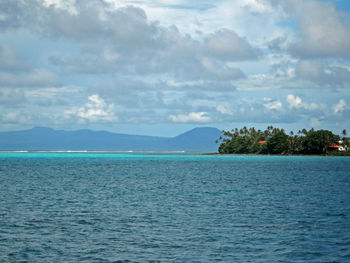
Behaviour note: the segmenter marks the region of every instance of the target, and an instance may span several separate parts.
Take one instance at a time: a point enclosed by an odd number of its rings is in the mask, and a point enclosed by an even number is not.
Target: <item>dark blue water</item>
[[[0,153],[0,262],[222,262],[350,262],[350,158],[344,157],[219,156],[184,155],[58,153]]]

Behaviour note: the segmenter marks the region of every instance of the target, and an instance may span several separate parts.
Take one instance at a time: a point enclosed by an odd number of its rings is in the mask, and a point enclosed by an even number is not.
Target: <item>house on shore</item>
[[[343,144],[343,142],[342,140],[339,141],[339,145],[332,145],[327,147],[330,148],[333,150],[343,151],[347,151],[348,149],[349,148],[345,145],[341,145]]]

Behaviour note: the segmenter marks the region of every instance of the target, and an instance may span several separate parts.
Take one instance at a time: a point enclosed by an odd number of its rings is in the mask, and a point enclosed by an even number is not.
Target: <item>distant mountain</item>
[[[0,132],[0,150],[85,150],[126,151],[130,150],[139,151],[191,151],[210,152],[217,151],[218,145],[214,142],[222,134],[220,130],[208,127],[196,128],[172,138],[136,135],[121,134],[104,131],[80,130],[72,131],[56,130],[45,127],[36,127],[28,130],[4,132]]]
[[[218,146],[215,142],[222,134],[222,132],[216,128],[206,127],[204,128],[195,128],[189,131],[179,135],[167,141],[167,144],[170,148],[188,151],[218,151]]]

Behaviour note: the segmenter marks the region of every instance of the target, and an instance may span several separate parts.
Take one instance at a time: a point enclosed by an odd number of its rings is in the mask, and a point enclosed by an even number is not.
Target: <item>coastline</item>
[[[327,156],[331,157],[338,156],[345,156],[349,157],[350,156],[350,152],[346,152],[342,153],[342,152],[337,153],[321,154],[267,154],[249,153],[224,153],[212,152],[210,153],[205,153],[202,155],[217,155],[240,156],[281,156],[323,156],[327,157]]]
[[[92,150],[37,150],[0,150],[0,153],[20,153],[24,154],[29,153],[68,153],[72,154],[77,153],[82,154],[86,153],[87,154],[142,154],[150,155],[148,154],[162,155],[166,154],[177,155],[205,155],[209,156],[213,155],[224,156],[319,156],[330,157],[343,156],[350,157],[350,152],[334,152],[326,154],[270,154],[248,153],[230,153],[208,152],[202,152],[180,151],[131,151],[133,150],[125,151],[114,151],[108,150],[104,151],[102,150],[98,151]]]

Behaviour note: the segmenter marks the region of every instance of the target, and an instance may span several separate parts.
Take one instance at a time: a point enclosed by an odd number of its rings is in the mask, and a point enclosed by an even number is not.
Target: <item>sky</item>
[[[228,130],[245,126],[263,129],[270,125],[296,131],[303,128],[328,129],[338,134],[344,129],[350,130],[350,2],[346,0],[323,1],[319,0],[209,0],[196,1],[184,0],[0,0],[0,131],[19,130],[40,126],[66,130],[84,129],[103,130],[122,133],[162,136],[174,136],[195,127],[215,127]]]

